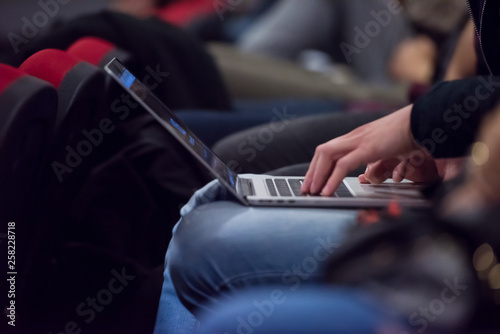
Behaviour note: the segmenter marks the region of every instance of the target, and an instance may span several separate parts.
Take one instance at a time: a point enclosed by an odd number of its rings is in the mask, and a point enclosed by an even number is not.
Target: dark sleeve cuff
[[[460,80],[440,83],[436,85],[425,95],[419,98],[414,104],[411,116],[411,129],[413,136],[419,145],[426,148],[434,158],[447,158],[464,156],[475,139],[483,117],[493,109],[499,100],[500,96],[500,77],[476,77]]]

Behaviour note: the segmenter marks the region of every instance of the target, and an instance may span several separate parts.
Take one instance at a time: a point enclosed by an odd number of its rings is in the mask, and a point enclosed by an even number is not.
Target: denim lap
[[[166,260],[170,276],[180,299],[187,308],[195,314],[201,311],[210,312],[226,298],[241,289],[270,284],[294,291],[301,286],[317,282],[329,257],[343,240],[346,230],[355,224],[356,210],[296,208],[271,208],[247,207],[239,203],[216,180],[195,194],[188,204],[181,211],[182,217],[174,229],[174,233],[169,249]]]

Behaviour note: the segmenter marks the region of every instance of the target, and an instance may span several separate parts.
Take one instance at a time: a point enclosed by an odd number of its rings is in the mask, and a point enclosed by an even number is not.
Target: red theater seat
[[[38,179],[45,162],[50,141],[53,134],[57,108],[57,94],[53,86],[46,82],[27,75],[21,71],[6,65],[0,64],[0,216],[0,220],[4,222],[25,218],[25,214],[30,211],[27,207],[35,194],[38,186]]]
[[[127,52],[118,48],[113,44],[105,40],[94,37],[84,37],[73,43],[67,50],[68,53],[72,55],[88,62],[94,65],[102,68],[114,58],[118,58],[122,63],[126,64],[131,61],[132,56]]]
[[[56,122],[56,128],[58,132],[58,138],[70,136],[82,131],[84,128],[92,126],[101,117],[104,85],[104,73],[96,67],[64,51],[52,49],[48,49],[37,52],[26,60],[19,68],[23,71],[31,75],[49,82],[58,89],[59,101],[59,105],[58,114]]]
[[[102,157],[102,149],[105,137],[110,137],[109,133],[103,133],[101,129],[103,123],[106,123],[106,130],[113,126],[112,121],[107,117],[109,109],[104,108],[105,88],[105,74],[99,68],[60,50],[47,49],[34,54],[23,63],[20,67],[23,71],[47,81],[57,88],[59,99],[58,117],[56,123],[56,135],[50,151],[50,169],[45,176],[45,187],[47,192],[45,208],[52,211],[69,204],[83,186],[90,171]]]
[[[214,1],[210,0],[184,0],[182,1],[177,1],[171,4],[169,4],[157,10],[156,16],[163,20],[179,26],[184,26],[188,24],[193,20],[201,16],[210,15],[216,11],[216,5]]]
[[[72,44],[67,50],[69,54],[85,61],[100,68],[102,68],[115,58],[117,58],[128,67],[135,68],[133,57],[130,53],[117,47],[113,44],[105,40],[94,37],[83,37]],[[106,105],[111,106],[116,99],[121,97],[123,93],[121,88],[110,76],[106,76],[105,83],[105,89],[104,94],[106,98],[105,103]]]

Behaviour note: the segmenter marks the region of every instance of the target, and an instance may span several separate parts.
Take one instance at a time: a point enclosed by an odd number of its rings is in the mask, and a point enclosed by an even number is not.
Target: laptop
[[[303,195],[300,190],[304,177],[276,177],[265,175],[244,174],[240,175],[233,171],[209,148],[186,127],[175,114],[167,107],[116,58],[104,67],[106,72],[115,80],[149,113],[190,152],[244,205],[260,206],[307,207],[383,207],[396,200],[403,206],[421,207],[428,206],[429,202],[423,198],[421,192],[423,185],[407,182],[398,184],[391,181],[378,185],[361,184],[356,177],[349,177],[345,178],[333,196],[329,197]]]

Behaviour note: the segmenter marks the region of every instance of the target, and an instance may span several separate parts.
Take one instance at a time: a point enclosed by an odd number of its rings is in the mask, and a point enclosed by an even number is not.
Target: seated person
[[[235,203],[215,181],[196,194],[181,212],[182,218],[174,230],[174,235],[167,253],[164,288],[158,314],[157,331],[168,325],[169,309],[175,302],[176,294],[185,306],[196,315],[203,311],[210,312],[228,296],[243,288],[271,284],[294,290],[317,281],[326,260],[343,239],[346,229],[355,224],[356,210],[332,210],[257,208],[247,208]],[[472,142],[480,121],[496,105],[499,95],[496,78],[478,77],[440,84],[416,103],[320,146],[317,150],[307,174],[303,189],[307,193],[330,195],[349,171],[365,163],[370,164],[360,180],[378,183],[392,175],[396,181],[405,178],[417,181],[434,181],[453,174],[454,161],[437,159],[463,156]],[[470,112],[464,110],[477,94],[482,94]],[[179,319],[190,314],[186,310],[177,308]],[[494,59],[488,58],[490,67]],[[187,322],[194,326],[192,318]],[[490,43],[494,44],[496,40],[491,38]]]
[[[389,63],[389,71],[394,79],[399,81],[424,84],[428,85],[437,80],[441,80],[444,76],[447,66],[452,55],[460,32],[466,22],[468,15],[466,2],[462,0],[408,1],[403,0],[405,11],[415,31],[415,36],[404,40],[394,50]]]
[[[302,52],[306,50],[319,50],[333,58],[335,62],[349,65],[356,77],[362,81],[388,84],[392,82],[386,70],[391,53],[400,42],[414,34],[406,15],[399,15],[403,9],[400,5],[387,0],[364,2],[353,1],[295,0],[282,0],[277,2],[256,20],[242,33],[235,42],[237,48],[247,54],[264,56],[295,61],[299,60]],[[371,38],[363,32],[368,22],[376,22],[373,13],[379,13],[387,23],[382,28],[377,22],[378,32],[376,38]]]
[[[438,300],[432,286],[433,279],[440,281],[445,277],[450,277],[450,268],[446,265],[438,266],[433,262],[432,278],[423,279],[417,283],[402,279],[407,273],[390,269],[392,276],[387,282],[382,279],[380,285],[374,284],[374,277],[369,275],[377,266],[364,269],[366,276],[360,279],[368,285],[357,282],[354,286],[332,287],[323,282],[312,288],[304,288],[294,292],[277,289],[274,285],[237,294],[236,299],[222,305],[212,314],[202,317],[203,333],[244,332],[257,331],[261,333],[377,333],[391,327],[393,333],[414,332],[462,332],[467,328],[468,332],[473,330],[492,331],[499,328],[496,320],[485,322],[470,314],[458,320],[459,315],[479,309],[478,304],[488,305],[488,298],[494,298],[494,288],[484,289],[482,294],[473,289],[480,284],[477,276],[465,274],[459,275],[456,291],[437,285],[438,290],[445,291]],[[481,232],[488,225],[495,225],[500,206],[500,180],[498,169],[500,154],[500,107],[497,106],[494,114],[484,119],[479,138],[473,147],[468,172],[464,181],[442,200],[438,211],[441,217],[429,216],[429,221],[418,225],[435,225],[438,229],[446,226],[459,229],[464,222],[474,222],[467,225],[478,235],[484,235],[487,231]],[[466,271],[482,271],[493,270],[496,262],[477,267],[478,254],[491,250],[498,251],[492,241],[499,236],[493,236],[489,239],[473,237],[466,239],[471,243],[481,247],[460,247],[466,254],[465,263],[460,263],[460,256],[450,261],[450,257],[440,260]],[[369,263],[374,254],[369,247],[363,249],[347,246],[351,250],[349,262],[356,264],[356,257],[352,252],[369,255],[360,257],[364,263]],[[395,294],[402,290],[398,282],[407,282],[405,288],[413,292],[408,294],[405,301],[383,298],[384,294]],[[417,265],[409,259],[416,253],[407,253],[401,248],[402,258],[409,266]],[[411,306],[416,293],[420,296],[419,304],[430,306],[416,309]],[[410,248],[415,246],[422,237],[415,233],[413,237],[415,245],[410,244]],[[437,235],[431,230],[425,230],[428,240]],[[440,307],[451,303],[463,304],[458,307]],[[392,290],[384,292],[384,283],[392,285]],[[447,219],[447,224],[437,221],[443,217]],[[423,302],[426,294],[433,301]],[[438,238],[434,238],[437,245],[444,242]],[[490,305],[487,312],[496,312]],[[329,267],[337,268],[335,261]],[[401,269],[396,263],[390,266]],[[452,241],[455,233],[450,230]],[[401,221],[390,221],[394,225]],[[337,272],[345,272],[342,267]],[[426,249],[434,248],[428,244]]]
[[[260,140],[260,134],[268,131],[269,125],[249,129],[224,138],[215,144],[214,150],[221,159],[234,167],[239,173],[265,173],[269,171],[283,168],[290,165],[297,165],[293,170],[293,175],[304,176],[313,155],[316,147],[329,140],[338,136],[343,135],[359,126],[367,123],[383,116],[384,113],[373,113],[349,114],[329,114],[306,117],[299,120],[291,119],[284,122],[282,131],[273,133],[272,141],[270,142]],[[475,32],[474,25],[471,20],[465,27],[457,45],[455,53],[446,71],[445,80],[454,80],[469,77],[476,74],[477,58],[473,48]]]

